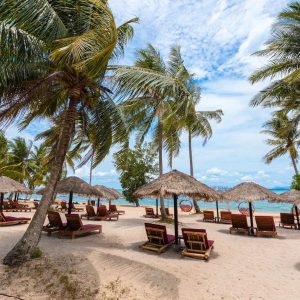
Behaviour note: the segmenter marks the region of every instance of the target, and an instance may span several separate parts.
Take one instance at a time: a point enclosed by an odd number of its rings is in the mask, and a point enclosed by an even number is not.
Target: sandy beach
[[[103,234],[91,235],[72,240],[65,238],[59,238],[54,234],[50,237],[43,233],[40,244],[40,248],[52,265],[60,267],[65,271],[71,265],[93,285],[98,293],[90,295],[90,299],[237,299],[299,299],[300,291],[300,260],[299,256],[300,240],[300,231],[278,228],[278,238],[257,238],[236,234],[230,235],[228,230],[231,225],[205,223],[201,221],[202,216],[180,212],[179,219],[185,227],[206,228],[209,239],[215,240],[215,247],[208,262],[190,258],[184,258],[172,248],[160,255],[140,250],[138,246],[146,240],[144,225],[146,221],[155,221],[143,218],[144,208],[122,207],[127,212],[117,221],[106,221],[100,222],[83,220],[84,225],[90,223],[103,224]],[[13,286],[0,282],[1,292],[12,295],[17,295],[23,299],[56,299],[55,296],[50,297],[45,290],[32,286],[29,290],[15,282]],[[0,227],[0,255],[1,259],[17,241],[25,230],[27,225]],[[32,216],[32,213],[5,213],[16,216]],[[4,276],[6,268],[0,264],[0,277]],[[167,227],[170,234],[174,232],[173,227],[170,223]],[[28,274],[23,274],[21,279],[25,282],[28,278]],[[9,299],[3,295],[1,299]],[[45,284],[41,281],[39,285]]]

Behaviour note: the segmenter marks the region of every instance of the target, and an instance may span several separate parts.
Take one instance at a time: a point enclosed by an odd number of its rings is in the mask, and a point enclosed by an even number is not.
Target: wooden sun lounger
[[[109,205],[109,211],[112,213],[117,213],[118,215],[123,214],[125,214],[125,211],[123,210],[117,210],[117,206],[115,205],[111,205],[113,204]]]
[[[3,226],[7,226],[23,224],[29,223],[28,222],[32,219],[30,218],[17,217],[5,216],[1,211],[0,213],[0,227]]]
[[[3,204],[3,211],[9,212],[18,211],[12,207],[9,203],[8,201],[4,201]]]
[[[162,253],[166,248],[170,246],[174,243],[175,239],[175,235],[168,235],[167,232],[166,226],[157,224],[145,223],[145,228],[148,239],[148,241],[140,246],[140,248],[147,250],[154,251],[158,253]]]
[[[208,210],[204,210],[203,213],[203,221],[206,222],[216,222],[216,218],[217,219],[214,215],[214,211]]]
[[[38,209],[39,205],[39,202],[35,201],[32,203],[34,204],[34,208],[32,209]]]
[[[114,220],[118,221],[119,217],[120,216],[116,213],[110,213],[107,209],[105,205],[100,205],[97,209],[97,215],[100,219],[101,220],[106,220],[110,221],[114,219]]]
[[[221,215],[220,220],[221,223],[231,224],[232,223],[231,219],[231,215],[232,215],[231,211],[221,211],[220,214]]]
[[[207,239],[207,234],[205,229],[204,229],[182,228],[182,233],[185,245],[185,249],[182,251],[182,255],[184,256],[196,258],[201,259],[208,260],[214,244],[214,241],[210,240]]]
[[[66,227],[67,224],[63,223],[60,215],[59,212],[49,210],[47,213],[48,218],[49,222],[46,226],[43,226],[42,231],[47,232],[47,235],[51,236],[52,232],[58,232],[62,231],[67,228]]]
[[[150,207],[145,207],[145,213],[144,217],[149,218],[158,218],[161,216],[154,213],[154,209]]]
[[[63,201],[60,203],[61,207],[58,207],[58,210],[61,211],[67,211],[68,209],[66,202]]]
[[[297,228],[297,223],[296,225],[294,214],[292,213],[280,213],[280,221],[279,226],[283,227],[283,228],[287,227],[292,228]]]
[[[85,210],[82,208],[75,207],[75,206],[72,202],[72,211],[76,212],[80,212]]]
[[[243,232],[241,233],[249,234],[249,231],[250,227],[248,226],[247,219],[246,215],[238,214],[231,214],[232,226],[229,230],[230,234],[234,231],[237,232]]]
[[[273,216],[255,216],[256,224],[257,225],[256,232],[256,236],[270,236],[275,238],[277,235],[277,233],[275,225]]]
[[[12,208],[14,211],[23,212],[23,211],[27,212],[27,211],[31,212],[31,208],[27,205],[24,204],[20,204],[16,201],[14,201],[10,200],[9,203]]]
[[[92,220],[99,221],[103,220],[103,218],[99,216],[95,213],[94,207],[91,205],[86,205],[86,212],[88,213],[81,215],[81,219],[86,218],[88,220]]]
[[[62,234],[66,236],[70,236],[72,239],[78,236],[83,235],[89,233],[99,233],[99,235],[102,231],[102,225],[89,224],[83,225],[79,215],[77,214],[66,214],[67,222],[67,226],[65,230],[61,231],[61,235]]]

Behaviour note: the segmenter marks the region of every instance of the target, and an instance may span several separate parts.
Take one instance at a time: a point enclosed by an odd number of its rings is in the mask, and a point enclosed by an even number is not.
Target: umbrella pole
[[[101,206],[100,205],[100,198],[98,197],[97,203],[97,207]]]
[[[216,202],[217,218],[217,222],[220,222],[219,213],[219,208],[218,199]]]
[[[295,203],[295,209],[297,221],[298,226],[298,230],[300,230],[300,224],[299,215],[299,211],[297,206]],[[2,193],[1,196],[2,198]]]
[[[73,192],[71,191],[69,195],[69,199],[68,210],[68,214],[71,214],[72,210],[73,196]]]
[[[175,246],[179,245],[178,244],[178,211],[177,204],[178,196],[175,194],[173,194],[174,206],[174,224],[175,240]]]
[[[158,199],[156,197],[156,214],[158,217]]]
[[[254,233],[253,226],[254,228],[253,221],[253,216],[252,203],[253,202],[249,201],[249,205],[250,221],[251,227],[250,231],[251,235],[254,235]]]
[[[0,212],[4,211],[3,210],[3,207],[4,193],[1,193],[0,198]]]

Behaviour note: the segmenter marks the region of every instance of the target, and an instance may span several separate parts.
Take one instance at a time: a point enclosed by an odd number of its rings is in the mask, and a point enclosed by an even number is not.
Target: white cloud
[[[206,172],[207,174],[215,176],[219,176],[226,175],[228,172],[225,170],[220,169],[216,167],[215,167],[208,169]]]
[[[251,182],[249,181],[254,181],[254,178],[250,175],[246,175],[240,178],[241,181]]]

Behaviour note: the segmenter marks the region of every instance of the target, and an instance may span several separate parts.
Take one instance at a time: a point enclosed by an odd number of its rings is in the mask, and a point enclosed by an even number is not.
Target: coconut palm
[[[284,106],[285,109],[296,109],[298,118],[300,119],[299,107],[300,81],[300,67],[299,63],[300,47],[300,2],[293,2],[288,5],[288,8],[281,12],[278,17],[276,22],[273,27],[272,35],[271,39],[267,42],[265,48],[255,53],[255,55],[268,58],[269,62],[263,67],[252,74],[249,80],[253,83],[266,79],[276,80],[263,90],[252,100],[251,105],[255,106],[261,104],[265,106]]]
[[[62,121],[53,159],[51,165],[49,178],[40,205],[23,237],[7,255],[4,259],[4,263],[11,265],[20,263],[27,259],[35,250],[40,238],[41,231],[54,191],[57,182],[61,174],[65,159],[76,128],[75,124],[80,114],[86,115],[94,124],[100,124],[98,133],[104,129],[115,134],[116,130],[122,123],[104,123],[101,118],[104,110],[111,110],[112,114],[117,114],[116,109],[103,99],[109,91],[102,83],[109,60],[115,57],[123,51],[124,45],[133,34],[133,30],[130,23],[136,19],[129,21],[117,28],[114,17],[105,0],[68,1],[52,0],[7,0],[0,2],[0,95],[1,99],[0,114],[0,121],[3,125],[22,120],[28,123],[41,117],[50,117],[58,114]]]
[[[169,61],[165,62],[158,51],[150,43],[146,48],[138,51],[136,60],[133,67],[120,67],[114,70],[113,78],[116,82],[115,87],[117,93],[122,97],[123,101],[120,106],[125,116],[130,131],[137,130],[137,143],[142,143],[146,135],[152,131],[155,141],[158,145],[159,161],[159,170],[161,176],[163,173],[163,149],[165,145],[173,147],[171,140],[166,139],[166,130],[164,133],[164,120],[171,114],[183,112],[186,101],[189,101],[189,92],[184,83],[187,78],[188,74],[182,61],[179,47],[173,47],[170,52]],[[162,196],[160,200],[162,218],[166,218],[164,202]]]
[[[271,138],[266,141],[268,145],[275,147],[265,155],[264,159],[266,163],[271,163],[273,160],[286,154],[289,154],[296,176],[298,173],[297,163],[298,157],[298,151],[297,149],[300,144],[300,133],[295,125],[295,123],[291,121],[285,113],[281,111],[275,113],[272,119],[264,124],[264,128],[266,128],[262,132],[271,136]]]

